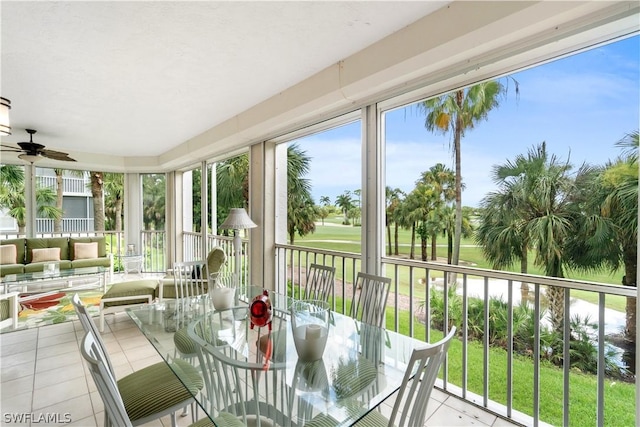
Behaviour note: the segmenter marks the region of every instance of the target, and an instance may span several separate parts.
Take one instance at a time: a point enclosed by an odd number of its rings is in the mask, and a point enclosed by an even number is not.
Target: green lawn
[[[570,425],[581,426],[596,425],[597,379],[594,375],[583,374],[573,370],[570,375]],[[605,380],[605,406],[604,425],[618,427],[635,425],[635,397],[636,393],[634,384],[610,380]],[[543,361],[540,367],[540,420],[553,425],[563,425],[562,401],[563,391],[563,371],[558,367]],[[531,358],[516,355],[513,360],[513,408],[528,415],[533,415],[533,362]],[[503,348],[489,348],[489,399],[506,405],[507,378],[506,373],[508,354]],[[482,343],[475,341],[469,341],[467,349],[467,366],[468,390],[479,395],[483,395],[483,377],[484,355]],[[448,382],[462,387],[462,355],[463,347],[460,339],[455,339],[450,346],[448,353]],[[399,333],[409,335],[410,312],[406,311],[399,311]],[[415,324],[414,337],[421,340],[425,339],[425,326]],[[395,329],[393,312],[390,308],[387,312],[386,328],[390,330]],[[442,338],[442,331],[431,330],[430,342],[435,342]],[[336,305],[340,311],[343,304],[342,298],[336,298]]]
[[[296,236],[295,245],[313,248],[357,253],[361,251],[360,239],[361,227],[341,226],[342,217],[336,216],[325,219],[325,225],[317,225],[315,233],[302,237]],[[460,260],[468,265],[488,269],[493,268],[484,258],[481,250],[472,239],[462,239],[460,253]],[[613,274],[608,272],[587,272],[569,271],[566,278],[618,285],[622,282],[622,272],[618,271]],[[411,231],[399,229],[400,254],[409,256],[410,251]],[[607,296],[606,301],[607,308],[625,312],[626,298],[615,296]],[[593,304],[598,304],[598,294],[591,292],[572,290],[571,297],[584,300]],[[437,256],[444,259],[447,255],[446,240],[443,236],[437,243]],[[529,274],[544,275],[542,269],[534,265],[533,261],[535,256],[532,252],[529,257],[528,270]],[[401,284],[399,292],[408,296],[408,275],[401,272],[400,277]],[[420,241],[416,240],[415,257],[420,260]],[[513,266],[505,271],[519,272],[519,264]],[[349,265],[347,278],[351,277],[351,266]],[[442,277],[441,273],[433,273],[437,277]],[[428,249],[430,257],[430,245]]]

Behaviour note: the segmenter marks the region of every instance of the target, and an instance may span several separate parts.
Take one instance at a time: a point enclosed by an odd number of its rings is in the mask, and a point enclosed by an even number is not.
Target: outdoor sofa
[[[104,237],[58,237],[54,238],[25,238],[9,239],[0,241],[0,277],[10,274],[16,274],[42,272],[46,264],[57,263],[60,270],[90,267],[104,267],[108,269],[109,277],[112,277],[113,269],[113,262],[112,255],[106,251],[106,242]]]

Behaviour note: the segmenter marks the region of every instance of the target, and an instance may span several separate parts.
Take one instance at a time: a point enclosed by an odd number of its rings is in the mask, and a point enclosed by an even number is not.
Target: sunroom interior
[[[33,141],[67,153],[78,162],[63,165],[73,169],[124,173],[125,186],[125,241],[142,246],[141,180],[144,174],[166,174],[166,269],[174,262],[202,257],[208,251],[210,238],[220,233],[203,216],[199,240],[193,240],[183,225],[190,197],[184,183],[192,169],[211,170],[211,165],[245,152],[249,154],[249,186],[248,213],[257,226],[247,232],[247,282],[280,291],[287,285],[286,259],[300,254],[287,245],[286,156],[288,141],[357,121],[361,130],[361,164],[352,166],[361,173],[362,211],[360,271],[380,275],[398,267],[385,257],[385,214],[384,113],[408,104],[638,34],[640,10],[638,2],[463,1],[421,2],[113,2],[16,2],[2,2],[2,68],[0,96],[11,100],[11,135],[1,136],[1,143],[14,145],[28,137],[24,129],[38,129]],[[477,396],[463,388],[445,388],[507,418],[512,416],[511,405],[494,404],[487,395]],[[0,163],[24,165],[28,177],[39,167],[60,168],[60,162],[46,158],[30,164],[18,158],[16,153],[2,152]],[[27,209],[26,236],[36,236],[35,192],[28,184],[25,188]],[[598,424],[602,423],[605,405],[600,398],[594,411]],[[539,423],[539,408],[534,404],[532,423]],[[201,210],[215,212],[203,196]],[[202,173],[202,190],[206,195],[208,175]],[[465,270],[453,268],[448,271],[465,275]],[[568,389],[563,402],[568,407]]]

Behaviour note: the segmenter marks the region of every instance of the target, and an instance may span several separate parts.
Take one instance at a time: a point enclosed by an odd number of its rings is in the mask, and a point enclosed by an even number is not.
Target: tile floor
[[[0,334],[0,426],[27,426],[36,427],[54,425],[80,426],[84,427],[103,426],[103,405],[90,375],[86,370],[79,349],[79,343],[83,336],[82,329],[78,321]],[[119,378],[141,368],[162,360],[125,312],[114,316],[109,316],[103,337],[118,377]],[[426,426],[509,426],[513,424],[439,391],[434,389],[428,409]],[[150,426],[171,426],[170,419],[166,418],[146,424]],[[180,427],[188,426],[191,421],[191,416],[177,418]],[[30,414],[33,421],[15,419],[21,414]]]

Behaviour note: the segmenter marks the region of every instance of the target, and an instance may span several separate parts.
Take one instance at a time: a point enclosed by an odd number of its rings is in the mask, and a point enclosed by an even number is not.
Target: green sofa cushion
[[[16,246],[16,264],[25,264],[26,242],[26,238],[18,238],[16,239],[9,239],[0,241],[0,245],[7,245],[11,244]],[[14,273],[6,273],[9,274],[16,274]]]
[[[142,298],[138,300],[110,301],[104,301],[104,307],[110,307],[123,305],[140,304],[148,301],[147,295],[155,298],[157,284],[157,280],[149,279],[144,280],[139,280],[117,283],[111,286],[109,290],[102,296],[102,299],[136,296],[142,296]]]
[[[45,264],[49,264],[51,262],[37,262],[35,263],[29,263],[24,266],[24,272],[28,273],[43,272]],[[62,260],[57,262],[59,266],[60,270],[69,269],[71,268],[71,261],[67,260]]]
[[[73,237],[69,239],[69,245],[68,243],[70,253],[69,258],[72,262],[75,258],[75,243],[89,243],[98,242],[98,258],[107,257],[105,237],[83,237],[81,238]]]
[[[24,273],[24,264],[6,264],[0,266],[0,277],[3,277],[10,274],[20,274]]]
[[[174,369],[180,370],[180,380],[164,361],[131,373],[117,382],[117,383],[127,414],[132,422],[162,411],[193,398],[202,388],[204,383],[197,369],[186,362],[178,359],[172,362]],[[186,383],[184,385],[181,379]]]
[[[82,259],[70,261],[71,268],[98,267],[100,266],[105,267],[110,267],[110,262],[109,258],[105,257],[104,258]]]
[[[69,253],[69,249],[68,238],[64,238],[40,238],[26,239],[26,249],[27,247],[26,257],[27,263],[32,263],[32,250],[35,249],[49,248],[53,248],[60,247],[60,260],[70,260]]]

